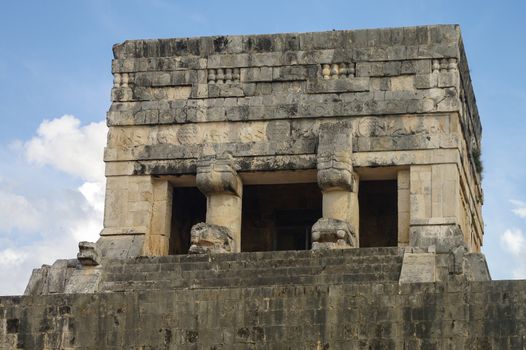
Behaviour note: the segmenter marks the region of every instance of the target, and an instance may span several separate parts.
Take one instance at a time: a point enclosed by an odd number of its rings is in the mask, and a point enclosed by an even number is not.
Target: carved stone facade
[[[414,257],[432,257],[434,268],[418,277],[427,281],[443,280],[450,274],[464,274],[470,254],[479,254],[483,235],[481,180],[479,162],[481,129],[459,28],[450,25],[355,31],[128,41],[114,46],[112,104],[107,115],[109,131],[105,155],[107,183],[104,228],[96,245],[82,245],[79,257],[84,269],[104,269],[105,260],[190,253],[241,253],[244,241],[253,239],[242,228],[242,218],[250,215],[252,231],[267,235],[259,241],[270,241],[263,249],[329,249],[392,246],[404,247],[407,256],[400,280],[409,280],[420,271]],[[257,197],[244,204],[244,189],[259,185],[271,192],[274,185],[317,184],[321,195],[321,213],[316,212],[317,205],[296,206],[274,203],[276,210],[263,210]],[[200,213],[188,213],[180,208],[207,201]],[[257,251],[255,240],[249,247]]]
[[[525,349],[526,284],[522,281],[491,281],[481,248],[483,235],[480,153],[481,127],[458,25],[439,26],[312,33],[127,41],[114,47],[112,104],[107,116],[109,131],[105,156],[107,181],[104,226],[97,243],[80,242],[77,259],[61,260],[34,270],[24,297],[0,297],[0,349],[260,349]]]

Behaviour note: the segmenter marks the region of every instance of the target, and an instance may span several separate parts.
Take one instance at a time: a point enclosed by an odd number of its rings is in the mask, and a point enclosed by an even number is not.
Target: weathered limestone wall
[[[107,178],[107,185],[105,201],[104,229],[101,234],[101,238],[99,242],[99,248],[103,256],[110,255],[115,258],[124,258],[142,255],[168,255],[168,244],[170,233],[170,225],[172,206],[172,189],[169,181],[160,181],[148,176],[115,176]]]
[[[479,169],[481,129],[458,25],[404,28],[310,33],[127,41],[114,47],[112,105],[106,119],[110,128],[105,156],[108,184],[105,228],[101,235],[123,235],[128,242],[134,234],[142,254],[150,255],[167,254],[166,228],[157,222],[170,207],[169,194],[163,194],[155,207],[150,206],[157,200],[141,195],[152,192],[153,177],[169,186],[187,185],[187,177],[196,175],[200,158],[227,153],[232,155],[231,172],[238,174],[240,183],[247,173],[255,171],[319,170],[321,130],[342,121],[350,131],[347,162],[357,182],[367,168],[396,166],[401,172],[399,190],[399,244],[412,244],[410,235],[421,236],[423,231],[441,232],[452,225],[460,227],[470,251],[480,251],[483,229],[481,213],[482,197]],[[349,188],[336,191],[321,184],[324,195],[324,213],[337,219],[343,217],[357,230],[357,192]],[[242,194],[208,194],[211,213],[227,210],[233,221],[240,214]],[[224,224],[231,227],[237,242],[239,224],[231,222]],[[139,184],[128,190],[128,198],[121,193],[128,182]],[[342,200],[350,210],[340,213]],[[429,242],[416,237],[412,242]]]
[[[451,254],[436,254],[422,250],[414,251],[415,248],[385,247],[352,249],[280,251],[220,254],[204,254],[176,255],[107,260],[100,266],[82,266],[75,260],[59,260],[50,267],[36,269],[26,291],[26,295],[93,293],[122,292],[135,290],[144,291],[160,289],[191,288],[250,287],[283,284],[319,285],[330,283],[334,284],[364,282],[396,282],[405,283],[439,281],[444,282],[453,280],[486,281],[490,279],[482,253],[469,253],[458,256]]]
[[[523,349],[526,345],[526,281],[495,281],[491,282],[431,283],[400,285],[396,282],[310,285],[290,284],[259,287],[235,287],[159,290],[144,292],[137,291],[122,293],[59,295],[28,297],[0,297],[0,349],[256,349],[500,349]]]

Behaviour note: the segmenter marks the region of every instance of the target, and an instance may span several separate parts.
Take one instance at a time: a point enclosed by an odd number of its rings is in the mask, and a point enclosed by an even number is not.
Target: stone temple
[[[114,46],[112,104],[107,116],[109,131],[104,157],[107,179],[104,226],[97,243],[80,242],[77,259],[61,260],[34,270],[24,296],[0,297],[0,349],[522,349],[526,347],[526,282],[492,281],[481,249],[483,234],[480,145],[482,131],[459,27],[453,24],[418,27],[327,32],[128,41]]]

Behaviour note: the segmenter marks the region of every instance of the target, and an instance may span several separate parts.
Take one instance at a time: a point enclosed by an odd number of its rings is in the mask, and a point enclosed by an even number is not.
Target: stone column
[[[409,170],[400,170],[397,174],[397,203],[398,225],[398,246],[406,246],[409,244],[410,208],[410,190],[409,186],[410,180],[410,174]]]
[[[427,282],[446,281],[455,275],[468,274],[478,270],[483,272],[481,279],[490,278],[484,261],[473,260],[474,256],[467,254],[467,246],[462,228],[462,207],[461,198],[460,175],[456,164],[449,164],[415,165],[410,166],[409,179],[410,207],[409,244],[410,249],[405,250],[400,279],[401,283]]]
[[[104,223],[104,228],[101,233],[101,237],[97,243],[97,250],[103,258],[129,258],[139,256],[159,256],[168,254],[171,218],[172,198],[172,187],[167,179],[155,179],[150,176],[111,176],[107,178]]]
[[[207,205],[206,222],[195,225],[192,229],[192,245],[189,253],[220,252],[239,252],[241,245],[242,182],[235,169],[232,155],[226,153],[221,155],[207,156],[200,158],[197,163],[197,173],[196,177],[197,187],[207,198]]]
[[[314,224],[312,230],[312,249],[332,249],[358,247],[358,235],[357,230],[359,222],[358,199],[357,189],[358,177],[353,171],[352,164],[352,130],[349,124],[343,123],[326,123],[320,125],[317,158],[317,181],[323,195],[323,217]]]
[[[151,176],[107,176],[104,219],[104,227],[101,233],[101,237],[97,242],[97,249],[103,258],[130,258],[145,255],[145,249],[144,249],[146,237],[150,234],[150,226],[152,215],[152,208],[153,188]]]
[[[447,252],[456,247],[465,246],[464,237],[461,226],[461,194],[459,173],[456,164],[435,164],[431,165],[417,165],[410,167],[410,245],[414,247],[427,248],[431,247],[438,252]]]
[[[154,256],[159,256],[168,255],[169,251],[169,244],[171,232],[172,206],[173,187],[171,185],[166,179],[155,179],[151,181],[153,190],[150,228],[149,233],[146,238],[145,251],[145,255]]]

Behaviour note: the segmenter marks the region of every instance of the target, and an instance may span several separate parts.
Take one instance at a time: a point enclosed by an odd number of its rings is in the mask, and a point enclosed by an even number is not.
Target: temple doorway
[[[397,246],[398,242],[397,194],[397,180],[379,180],[377,181],[360,181],[359,190],[360,242],[360,247],[380,247]]]
[[[294,184],[250,185],[244,186],[243,191],[241,246],[241,251],[309,250],[311,246],[311,226],[322,216],[322,197],[320,189],[316,183],[296,183]]]
[[[206,197],[201,193],[197,187],[173,187],[172,209],[171,224],[171,230],[169,248],[169,254],[187,254],[190,247],[191,233],[192,226],[200,222],[205,222],[206,216]]]

